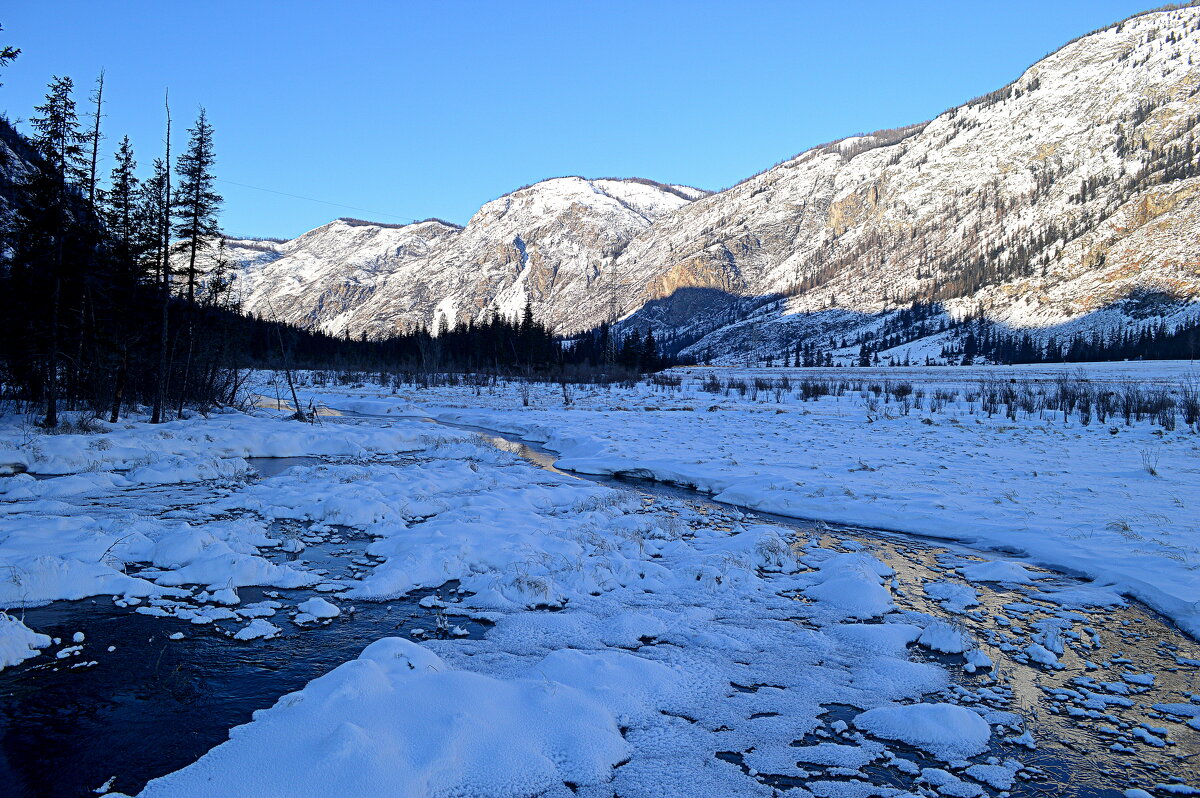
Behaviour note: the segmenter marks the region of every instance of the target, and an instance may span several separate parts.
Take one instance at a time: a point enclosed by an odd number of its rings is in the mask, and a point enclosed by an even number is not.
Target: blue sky
[[[106,152],[127,132],[143,165],[162,152],[162,92],[169,86],[179,148],[201,103],[214,124],[224,205],[222,224],[232,234],[291,237],[343,214],[396,223],[435,215],[463,224],[480,205],[521,185],[556,175],[638,176],[718,190],[808,147],[849,134],[920,121],[1010,81],[1034,61],[1079,35],[1143,9],[1143,4],[1113,0],[1042,2],[587,2],[252,2],[162,0],[107,3],[39,1],[8,4],[0,12],[3,41],[22,48],[23,55],[0,77],[0,106],[12,120],[30,117],[52,73],[73,76],[83,101],[99,68],[106,69]],[[350,206],[337,207],[242,187],[254,186]]]

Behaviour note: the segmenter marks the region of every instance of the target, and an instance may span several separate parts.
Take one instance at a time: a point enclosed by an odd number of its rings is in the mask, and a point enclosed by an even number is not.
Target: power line
[[[231,184],[237,186],[307,201],[353,210],[378,216],[384,216],[396,219],[403,219],[408,218],[397,215],[328,201],[246,184],[222,178],[217,178],[218,182]]]

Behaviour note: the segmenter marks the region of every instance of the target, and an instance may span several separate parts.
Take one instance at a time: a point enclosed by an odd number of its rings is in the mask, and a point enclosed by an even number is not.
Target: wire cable
[[[241,187],[265,192],[311,202],[353,210],[378,216],[383,216],[395,219],[403,219],[407,218],[397,215],[348,205],[290,193],[246,184],[222,178],[216,178],[217,182],[225,183]]]

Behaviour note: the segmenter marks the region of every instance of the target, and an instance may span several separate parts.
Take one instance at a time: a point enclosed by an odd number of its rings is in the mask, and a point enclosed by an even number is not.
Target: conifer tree
[[[162,272],[164,261],[164,232],[169,223],[166,195],[167,169],[164,161],[157,157],[152,164],[151,175],[138,183],[135,201],[135,218],[133,248],[141,257],[143,265],[152,275],[155,283],[160,285],[165,281]]]
[[[186,350],[178,411],[181,416],[183,412],[183,398],[188,391],[190,383],[196,316],[197,257],[201,249],[208,247],[220,235],[216,216],[223,198],[213,190],[215,179],[212,170],[215,160],[211,125],[207,122],[206,111],[201,108],[195,125],[189,129],[190,138],[187,148],[177,161],[176,168],[180,181],[173,212],[176,222],[173,231],[179,242],[175,247],[188,258],[185,270],[187,307]]]
[[[47,389],[47,412],[43,425],[52,428],[58,425],[58,393],[60,346],[59,331],[63,277],[65,240],[73,221],[68,207],[70,190],[84,177],[82,145],[86,138],[79,130],[76,106],[72,96],[73,82],[69,77],[54,76],[43,104],[35,109],[39,115],[31,120],[36,132],[34,143],[45,162],[45,170],[35,170],[27,181],[27,194],[39,207],[27,202],[22,218],[26,226],[43,226],[51,251],[46,261],[50,268],[49,346],[46,381]]]
[[[35,111],[39,114],[30,120],[36,131],[33,141],[50,168],[54,171],[64,186],[83,184],[85,176],[83,146],[88,137],[80,131],[76,105],[72,96],[73,82],[71,78],[55,76],[50,83],[44,104],[36,107]]]
[[[10,46],[0,46],[0,68],[6,67],[21,53],[21,49]],[[3,25],[0,25],[0,32],[3,32]],[[2,87],[3,83],[0,83],[0,87]]]
[[[115,156],[115,164],[109,177],[110,187],[104,198],[104,218],[107,229],[116,244],[120,256],[131,261],[136,259],[138,252],[138,217],[140,193],[140,183],[135,173],[136,163],[127,134],[122,140]]]
[[[642,346],[641,367],[643,371],[657,371],[659,366],[659,357],[657,344],[652,330],[648,329],[646,335],[643,340]]]
[[[180,155],[176,165],[176,172],[181,180],[175,194],[172,214],[176,221],[173,232],[178,241],[177,250],[186,256],[187,300],[189,305],[195,305],[195,290],[197,283],[197,255],[219,236],[217,216],[223,198],[214,191],[215,176],[212,171],[215,161],[212,126],[208,123],[205,109],[201,107],[196,123],[189,131],[190,137],[186,151]]]

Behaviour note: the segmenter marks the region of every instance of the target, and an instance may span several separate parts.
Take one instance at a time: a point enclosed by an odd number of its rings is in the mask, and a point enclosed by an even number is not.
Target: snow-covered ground
[[[215,635],[231,646],[283,646],[328,624],[359,624],[357,607],[441,586],[421,602],[431,618],[425,630],[381,626],[367,649],[268,708],[191,766],[149,782],[141,796],[381,795],[593,796],[792,795],[1006,795],[1063,758],[1075,723],[1091,724],[1087,743],[1129,764],[1118,770],[1098,755],[1087,773],[1116,788],[1185,782],[1198,745],[1197,653],[1183,636],[1157,638],[1118,593],[1136,593],[1196,630],[1194,512],[1196,436],[1137,423],[1117,430],[1052,419],[989,420],[964,402],[898,416],[889,401],[867,423],[867,398],[711,395],[687,380],[680,387],[576,388],[568,408],[559,386],[532,386],[529,408],[514,385],[475,389],[310,388],[305,394],[353,414],[307,426],[265,409],[151,426],[138,419],[76,435],[40,435],[12,418],[0,420],[0,465],[20,473],[0,481],[0,663],[8,680],[74,668],[81,675],[116,664],[101,627],[54,639],[21,622],[22,608],[89,596],[187,635]],[[989,557],[815,525],[789,525],[698,500],[620,489],[536,466],[468,432],[404,416],[429,416],[519,432],[564,453],[560,466],[596,473],[633,472],[693,484],[736,503],[794,515],[952,537],[1029,555]],[[1047,573],[1038,562],[1096,575],[1090,584]],[[1138,451],[1152,445],[1158,453],[1158,477],[1144,472]],[[107,789],[139,791],[115,771]]]
[[[530,407],[523,407],[518,386],[503,385],[477,393],[469,388],[357,389],[358,402],[313,389],[319,401],[348,410],[419,415],[517,433],[563,454],[559,466],[589,474],[635,474],[694,486],[727,502],[778,514],[949,538],[1019,554],[1041,564],[1091,577],[1136,597],[1169,616],[1193,635],[1200,635],[1200,435],[1180,424],[1169,432],[1145,420],[1127,425],[1118,417],[1082,425],[1077,415],[1046,412],[987,415],[969,394],[979,380],[1037,382],[1048,388],[1059,377],[1085,377],[1095,385],[1177,386],[1200,373],[1192,363],[1163,362],[1021,367],[762,370],[680,369],[681,386],[593,387],[573,389],[572,404],[566,407],[558,385],[532,385]],[[798,383],[802,379],[908,382],[926,394],[924,410],[856,392],[804,401]],[[710,375],[749,382],[751,391],[708,393],[701,387]],[[794,381],[791,391],[753,390],[754,377],[776,380],[786,373]],[[956,399],[933,413],[928,404],[937,390],[958,391]]]

